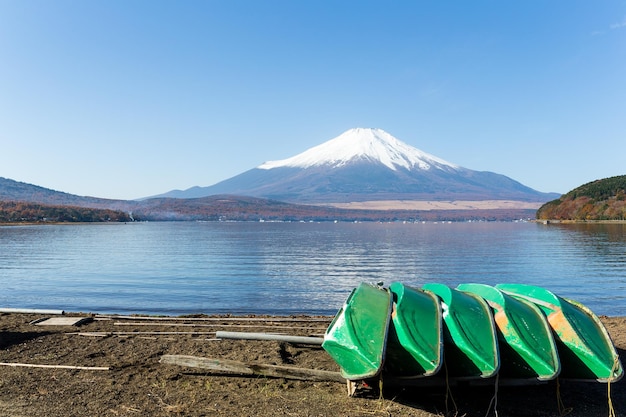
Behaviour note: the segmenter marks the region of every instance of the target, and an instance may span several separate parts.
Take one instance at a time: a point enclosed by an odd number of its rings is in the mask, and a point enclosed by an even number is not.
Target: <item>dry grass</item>
[[[463,201],[423,201],[401,200],[388,200],[386,201],[373,201],[342,203],[329,203],[328,205],[339,208],[361,210],[480,210],[503,209],[530,209],[535,210],[542,206],[543,203],[506,200]]]
[[[481,417],[495,415],[493,408],[494,386],[476,387],[452,386],[449,391],[443,386],[407,387],[401,388],[383,387],[384,395],[380,396],[376,389],[364,390],[358,398],[348,398],[345,385],[332,382],[293,381],[281,378],[250,377],[212,373],[159,363],[160,356],[167,354],[175,354],[215,357],[270,364],[282,364],[286,351],[293,366],[337,371],[336,366],[323,350],[308,347],[282,346],[278,342],[232,341],[204,341],[188,336],[156,335],[146,338],[139,334],[126,336],[88,337],[70,334],[77,328],[43,328],[27,324],[36,317],[30,315],[6,314],[0,317],[0,362],[29,362],[111,367],[110,371],[89,371],[79,370],[5,367],[0,370],[0,416],[19,417],[118,416],[254,416],[267,417],[290,416],[327,416],[376,417],[399,416],[429,417],[452,416]],[[572,409],[570,416],[604,417],[608,415],[607,385],[594,383],[577,383],[564,381],[558,386],[554,383],[538,386],[514,387],[498,387],[497,410],[499,416],[557,417],[561,410]],[[623,356],[626,345],[626,318],[605,318],[604,322]],[[626,379],[610,387],[616,416],[626,417]],[[112,321],[95,321],[79,328],[85,332],[114,332],[116,328]],[[147,329],[143,326],[125,330],[140,332]],[[306,335],[300,328],[296,333]],[[320,326],[312,323],[312,329]]]

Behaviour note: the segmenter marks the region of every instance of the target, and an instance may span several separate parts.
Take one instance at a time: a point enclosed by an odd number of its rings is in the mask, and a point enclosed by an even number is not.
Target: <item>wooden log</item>
[[[259,333],[251,332],[239,332],[218,331],[215,333],[216,338],[225,339],[250,340],[262,340],[279,341],[298,344],[321,345],[324,339],[321,337],[315,337],[295,336],[280,334]]]
[[[0,362],[0,366],[22,367],[39,368],[67,369],[80,370],[94,370],[98,371],[109,370],[109,367],[92,367],[84,366],[62,365],[54,365],[38,364],[16,363],[8,363]]]
[[[193,368],[207,369],[232,374],[258,376],[263,376],[310,381],[328,381],[345,383],[345,380],[339,372],[285,366],[261,364],[252,364],[231,360],[212,358],[206,358],[183,355],[163,355],[160,360],[161,363],[183,366]]]

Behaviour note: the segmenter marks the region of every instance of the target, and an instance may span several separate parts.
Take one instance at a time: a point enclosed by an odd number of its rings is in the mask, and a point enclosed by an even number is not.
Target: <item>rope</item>
[[[564,417],[565,416],[573,411],[573,407],[565,407],[561,395],[560,384],[560,380],[558,377],[556,380],[556,388],[557,406],[559,414],[560,417]]]
[[[491,400],[488,407],[487,412],[484,417],[488,416],[492,406],[493,404],[494,413],[495,417],[498,417],[497,404],[498,389],[499,383],[499,373],[496,374],[495,382],[494,395]]]
[[[444,360],[445,379],[446,383],[445,405],[446,409],[446,415],[450,415],[448,407],[448,398],[450,398],[451,399],[454,406],[454,415],[458,415],[458,409],[453,397],[449,382],[448,370],[446,361]]]
[[[614,408],[613,405],[611,395],[611,382],[614,378],[613,377],[617,371],[617,369],[619,366],[619,356],[616,355],[614,361],[613,366],[611,372],[611,377],[608,379],[607,384],[607,395],[608,401],[609,417],[616,417],[616,413]]]

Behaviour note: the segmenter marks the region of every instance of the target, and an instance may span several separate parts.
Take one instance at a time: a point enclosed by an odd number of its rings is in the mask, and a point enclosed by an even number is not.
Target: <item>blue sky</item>
[[[288,158],[354,127],[379,127],[410,145],[466,168],[503,174],[543,192],[565,192],[592,180],[626,173],[626,1],[357,1],[244,1],[0,0],[0,176],[80,195],[129,199],[153,195],[176,189],[211,185],[271,160]]]

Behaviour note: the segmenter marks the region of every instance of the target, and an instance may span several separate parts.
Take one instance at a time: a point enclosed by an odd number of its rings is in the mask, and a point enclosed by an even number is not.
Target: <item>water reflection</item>
[[[427,282],[440,282],[453,286],[466,282],[498,283],[519,282],[543,286],[561,295],[580,300],[600,314],[626,315],[626,225],[543,225],[528,223],[448,223],[405,224],[352,223],[143,223],[124,225],[0,227],[0,272],[5,290],[0,294],[0,307],[59,308],[75,311],[172,314],[193,313],[273,313],[278,314],[317,313],[332,314],[338,309],[351,289],[361,281],[390,283],[399,280],[418,287]]]

